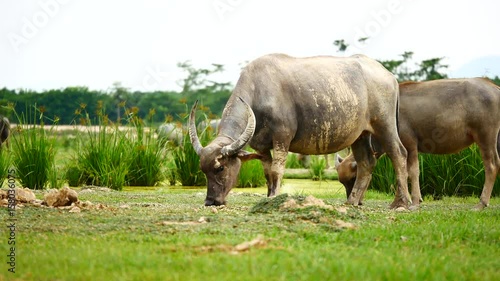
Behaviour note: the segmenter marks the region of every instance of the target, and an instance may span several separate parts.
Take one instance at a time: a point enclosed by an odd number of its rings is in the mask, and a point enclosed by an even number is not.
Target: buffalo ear
[[[259,160],[263,158],[263,156],[259,154],[255,153],[251,153],[247,151],[241,150],[237,153],[237,157],[243,162],[244,162],[255,159],[259,159]]]
[[[350,163],[352,171],[353,169],[354,171],[357,167],[357,162],[356,161],[352,161],[354,162]]]

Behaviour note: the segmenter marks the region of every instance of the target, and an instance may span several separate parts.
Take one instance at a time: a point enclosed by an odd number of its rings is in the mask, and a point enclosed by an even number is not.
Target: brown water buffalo
[[[408,171],[412,192],[412,208],[417,208],[422,200],[419,182],[419,173],[418,152],[436,154],[449,154],[458,152],[474,143],[479,146],[485,169],[485,181],[480,201],[475,208],[482,209],[488,205],[494,184],[500,169],[500,88],[487,79],[481,78],[474,78],[470,79],[450,79],[421,82],[407,82],[400,84],[400,99],[399,132],[401,140],[408,152],[407,163]],[[357,164],[353,156],[349,156],[343,161],[337,157],[335,165],[339,175],[339,179],[346,188],[347,196],[351,192],[356,176]],[[381,156],[384,150],[377,141],[373,139],[372,148],[376,156]]]
[[[224,109],[216,138],[204,148],[196,135],[195,114],[197,103],[192,106],[189,128],[191,141],[195,150],[200,157],[200,165],[208,180],[205,205],[218,205],[225,204],[227,195],[236,182],[242,160],[261,159],[268,187],[268,196],[274,196],[278,194],[285,167],[286,156],[289,151],[304,154],[326,154],[341,150],[351,145],[358,164],[358,177],[347,203],[358,205],[362,189],[366,189],[371,179],[371,173],[376,162],[368,143],[370,133],[382,143],[393,163],[397,174],[398,188],[392,207],[408,207],[410,199],[407,186],[406,151],[397,134],[396,117],[397,111],[398,85],[393,75],[376,61],[362,55],[357,55],[346,58],[323,56],[304,58],[296,58],[281,54],[274,54],[261,57],[248,64],[243,70],[237,83]],[[243,150],[248,143],[258,153],[249,153]]]
[[[5,144],[8,148],[9,144],[10,128],[10,124],[9,120],[5,117],[4,116],[0,116],[0,150],[5,142]]]

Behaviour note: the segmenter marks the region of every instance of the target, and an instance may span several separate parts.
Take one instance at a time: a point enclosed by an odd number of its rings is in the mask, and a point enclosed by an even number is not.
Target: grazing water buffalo
[[[10,124],[9,120],[5,117],[4,116],[0,116],[0,150],[2,146],[5,143],[8,148],[9,144],[9,140],[8,140],[10,133]]]
[[[450,79],[421,82],[407,82],[400,84],[400,109],[399,130],[400,138],[408,153],[407,164],[412,191],[412,208],[417,208],[422,200],[419,182],[419,173],[418,152],[436,154],[449,154],[458,152],[474,143],[479,146],[485,168],[485,181],[482,193],[475,209],[482,209],[488,205],[492,191],[497,175],[500,171],[500,88],[487,79],[481,78],[471,79]],[[336,167],[339,175],[339,179],[345,186],[348,197],[353,188],[356,177],[357,162],[351,154],[344,160],[336,157]],[[382,155],[384,150],[377,141],[373,139],[372,148],[378,158]]]
[[[361,191],[365,189],[370,182],[372,170],[376,160],[371,151],[367,137],[371,134],[384,144],[384,148],[394,164],[397,176],[398,191],[391,207],[407,207],[410,199],[407,186],[406,151],[397,134],[396,117],[397,111],[398,85],[393,75],[380,64],[374,60],[362,55],[357,55],[346,58],[323,56],[304,58],[296,58],[281,54],[274,54],[261,57],[248,64],[243,70],[237,83],[224,109],[216,138],[204,148],[196,135],[195,114],[197,103],[193,105],[190,115],[189,133],[194,149],[200,157],[200,166],[208,181],[205,205],[218,205],[225,204],[227,195],[236,182],[242,160],[261,159],[268,187],[268,196],[274,196],[278,194],[285,167],[286,156],[289,151],[304,154],[325,154],[338,151],[351,145],[359,167],[357,180],[348,200],[349,204],[358,205]],[[258,153],[249,153],[243,150],[247,143]]]

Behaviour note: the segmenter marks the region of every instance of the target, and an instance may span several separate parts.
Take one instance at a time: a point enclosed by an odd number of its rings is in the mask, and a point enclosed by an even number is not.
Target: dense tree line
[[[211,68],[194,68],[189,61],[177,64],[181,71],[186,72],[186,77],[180,81],[181,91],[159,91],[149,92],[131,91],[116,82],[109,91],[91,90],[87,87],[70,87],[39,92],[25,89],[15,90],[4,88],[0,90],[0,114],[8,117],[14,123],[18,122],[18,117],[29,116],[28,120],[34,120],[32,115],[36,115],[35,110],[38,112],[42,111],[46,117],[55,121],[59,124],[79,124],[83,118],[82,114],[88,114],[91,119],[95,119],[97,111],[103,112],[111,122],[126,123],[127,114],[132,110],[141,118],[157,124],[167,121],[182,120],[195,100],[200,100],[201,108],[209,118],[216,118],[220,116],[231,92],[232,87],[231,83],[219,83],[209,80],[210,75],[224,71],[223,65],[213,64]],[[443,58],[433,58],[417,63],[412,61],[413,52],[405,52],[397,59],[380,61],[387,69],[395,74],[399,81],[421,81],[447,78],[447,75],[442,71],[448,67],[442,63]],[[334,45],[338,47],[338,52],[345,52],[349,45],[343,40],[335,40]],[[500,77],[494,76],[493,82],[500,86]],[[22,121],[28,123],[31,121]]]
[[[196,99],[200,100],[209,114],[220,115],[224,105],[230,95],[230,90],[212,91],[205,89],[196,90],[186,95],[176,92],[161,91],[151,92],[131,92],[125,91],[126,95],[116,99],[112,94],[101,91],[90,90],[86,87],[66,87],[68,88],[39,92],[28,90],[10,90],[6,88],[0,89],[0,96],[1,114],[7,116],[16,123],[16,112],[19,117],[35,113],[34,105],[37,111],[43,111],[45,116],[54,120],[58,120],[58,124],[78,124],[82,113],[88,113],[92,119],[100,107],[110,120],[114,121],[121,119],[124,123],[127,111],[133,108],[138,109],[138,116],[146,120],[149,113],[154,109],[153,122],[158,123],[163,122],[167,119],[180,119],[187,111],[186,105],[193,104]]]
[[[68,87],[61,89],[50,90],[39,92],[31,90],[13,90],[5,88],[0,89],[0,114],[6,116],[15,123],[25,116],[23,123],[30,123],[37,114],[43,112],[44,116],[60,124],[79,124],[87,113],[92,120],[96,118],[98,112],[103,112],[111,122],[126,123],[127,114],[132,111],[136,112],[139,117],[157,124],[167,121],[180,120],[185,117],[190,105],[196,100],[200,100],[201,108],[210,119],[221,115],[224,106],[231,92],[231,83],[218,83],[207,80],[208,76],[214,73],[223,71],[223,66],[215,65],[208,69],[194,69],[189,62],[179,63],[180,68],[188,73],[186,78],[181,81],[182,92],[170,91],[155,91],[151,92],[131,91],[117,83],[108,91],[91,90],[87,87]]]

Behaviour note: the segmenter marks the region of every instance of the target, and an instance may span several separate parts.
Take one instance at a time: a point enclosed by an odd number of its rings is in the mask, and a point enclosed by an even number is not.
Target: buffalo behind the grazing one
[[[393,162],[397,176],[397,193],[391,208],[407,207],[410,201],[407,185],[406,152],[397,134],[396,119],[398,92],[398,84],[394,76],[378,62],[363,55],[357,55],[345,58],[326,56],[296,58],[281,54],[272,54],[258,58],[245,67],[224,109],[216,138],[204,148],[201,144],[196,133],[195,117],[196,103],[193,107],[190,116],[190,138],[196,152],[200,157],[200,165],[208,180],[205,205],[217,205],[226,204],[226,196],[234,185],[242,162],[254,159],[261,159],[268,187],[268,196],[274,196],[278,194],[285,168],[285,163],[288,152],[307,154],[329,154],[351,146],[358,161],[362,163],[353,191],[348,199],[348,203],[357,206],[370,181],[372,169],[376,161],[371,152],[368,136],[371,134],[378,139]],[[257,153],[248,153],[242,149],[249,144]]]
[[[408,82],[400,84],[400,98],[399,131],[402,142],[408,152],[408,162],[407,166],[412,190],[412,207],[417,209],[422,199],[419,180],[419,169],[418,152],[434,154],[449,154],[458,152],[474,143],[479,146],[485,169],[485,180],[479,203],[474,207],[481,210],[488,205],[496,178],[500,170],[500,87],[483,78],[474,78],[472,79],[447,79],[424,82]],[[347,195],[349,195],[353,187],[356,176],[357,165],[352,154],[343,161],[337,157],[336,166],[339,176],[339,180],[345,185]],[[377,156],[381,156],[384,151],[378,142],[374,139],[372,147]]]

